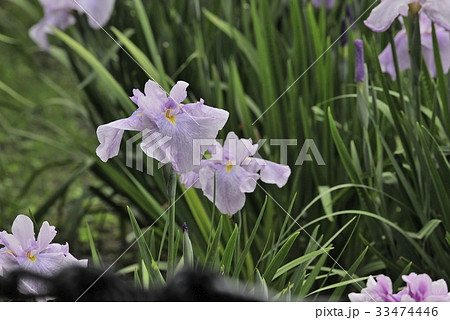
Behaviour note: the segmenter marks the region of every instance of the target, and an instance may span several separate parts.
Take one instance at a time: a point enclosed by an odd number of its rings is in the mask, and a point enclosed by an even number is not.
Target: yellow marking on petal
[[[142,117],[143,115],[143,113],[141,113],[137,114],[138,117]]]
[[[233,166],[232,162],[233,161],[229,160],[227,162],[226,168],[227,172],[230,172]]]
[[[5,250],[7,251],[3,251],[0,253],[9,253],[14,254],[14,252],[10,250]]]
[[[26,254],[26,256],[30,261],[35,262],[36,258],[35,256],[32,256],[30,251],[29,250]]]
[[[165,116],[172,124],[175,124],[175,116],[171,115],[170,114],[170,109],[168,109],[167,111],[166,109]]]
[[[410,11],[412,14],[416,14],[420,11],[421,7],[421,6],[418,2],[416,3],[410,3],[409,6]]]
[[[182,104],[178,105],[178,108],[180,108],[184,105]]]

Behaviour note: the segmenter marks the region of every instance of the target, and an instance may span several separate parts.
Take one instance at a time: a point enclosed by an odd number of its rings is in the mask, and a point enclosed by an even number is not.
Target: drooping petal
[[[450,0],[427,0],[425,1],[421,1],[422,9],[431,20],[445,29],[450,31]]]
[[[382,0],[378,6],[373,9],[367,20],[364,21],[365,25],[373,31],[378,32],[382,32],[388,29],[396,18],[400,15],[407,16],[409,9],[408,5],[416,1],[417,0]]]
[[[350,293],[349,296],[350,301],[355,302],[387,302],[394,301],[392,297],[392,282],[390,278],[386,276],[382,275],[377,275],[376,281],[371,275],[367,282],[367,287],[361,290],[361,293]]]
[[[150,126],[149,121],[142,113],[139,109],[135,112],[128,118],[117,120],[107,124],[99,126],[97,129],[97,136],[100,143],[96,150],[96,152],[100,159],[105,162],[110,158],[118,155],[122,137],[125,130],[137,131],[141,131]]]
[[[4,274],[8,273],[18,267],[18,263],[12,251],[7,248],[4,248],[0,249],[0,277],[4,276]]]
[[[187,92],[186,90],[189,85],[187,82],[183,81],[178,81],[171,90],[170,93],[170,97],[178,104],[182,103],[186,98],[187,96]]]
[[[50,226],[48,222],[46,220],[42,225],[39,232],[37,240],[37,252],[40,252],[45,249],[49,245],[56,235],[56,231],[54,226]]]
[[[108,22],[110,18],[114,8],[115,0],[78,0],[76,4],[77,4],[76,10],[81,13],[85,13],[87,16],[89,25],[94,29],[98,29],[104,26]]]
[[[402,71],[410,68],[410,58],[408,46],[408,40],[407,35],[405,30],[401,30],[394,38],[400,71]],[[392,79],[395,80],[396,78],[395,66],[392,51],[390,43],[381,53],[379,56],[379,59],[381,66],[382,71],[389,73]]]
[[[187,104],[182,107],[182,112],[192,119],[197,126],[200,131],[204,132],[208,132],[207,136],[201,138],[211,138],[215,139],[219,130],[222,129],[228,119],[229,115],[228,111],[208,106],[204,104],[204,100],[201,98],[199,102]]]
[[[200,181],[204,195],[212,202],[214,201],[214,171],[216,174],[216,195],[215,204],[222,214],[234,214],[243,208],[245,201],[245,192],[253,192],[256,186],[256,181],[259,177],[258,175],[248,172],[239,166],[235,166],[230,170],[224,166],[220,169],[215,171],[210,167],[204,167],[199,171]]]
[[[29,35],[32,40],[40,47],[44,50],[48,51],[49,49],[48,35],[54,34],[51,27],[57,28],[63,30],[75,23],[75,19],[69,11],[61,10],[53,11],[48,13],[36,24],[31,27],[29,31]]]
[[[280,188],[286,184],[291,172],[290,166],[279,164],[266,160],[264,165],[261,166],[260,175],[261,180],[266,183],[276,184]]]
[[[35,240],[35,236],[33,223],[30,218],[22,214],[17,216],[13,223],[11,230],[14,237],[19,243],[23,250],[26,250]]]

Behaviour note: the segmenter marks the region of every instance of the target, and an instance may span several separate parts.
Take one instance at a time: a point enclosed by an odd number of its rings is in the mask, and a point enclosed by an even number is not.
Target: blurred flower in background
[[[234,132],[229,132],[223,146],[217,143],[209,152],[214,155],[209,159],[203,161],[192,171],[181,175],[180,180],[187,188],[193,187],[197,188],[201,188],[205,196],[213,203],[215,199],[215,204],[220,211],[225,214],[234,214],[243,208],[245,201],[245,193],[250,193],[255,190],[258,178],[267,183],[275,184],[280,188],[286,184],[291,172],[289,166],[279,164],[259,158],[251,157],[258,151],[258,144],[252,144],[251,139],[239,139]]]
[[[49,50],[49,43],[46,35],[53,34],[52,28],[63,30],[74,24],[76,20],[73,14],[76,12],[82,14],[86,13],[89,25],[94,29],[98,29],[104,26],[108,21],[114,8],[115,0],[39,0],[44,12],[44,17],[29,30],[29,34],[35,43],[45,50]]]
[[[433,43],[432,38],[432,28],[431,21],[425,14],[420,14],[420,26],[422,51],[426,65],[432,77],[436,77],[436,67],[434,59]],[[408,45],[408,37],[406,29],[404,27],[394,38],[399,67],[399,71],[403,71],[411,68],[410,55]],[[440,26],[435,26],[444,73],[448,72],[450,68],[450,33]],[[392,79],[395,80],[396,78],[395,66],[392,51],[390,43],[381,53],[379,56],[382,71],[389,73]]]
[[[325,9],[329,10],[330,9],[335,5],[335,0],[312,0],[312,2],[313,6],[319,8],[323,6],[325,6]]]
[[[450,30],[450,0],[381,0],[381,3],[377,7],[373,9],[368,19],[364,21],[365,25],[376,32],[382,32],[387,30],[399,15],[407,16],[411,7],[416,11],[421,10],[421,12],[427,15],[431,20],[445,29]]]
[[[76,266],[87,267],[87,260],[78,260],[69,253],[69,244],[64,245],[51,243],[57,233],[54,226],[50,226],[46,220],[42,225],[36,240],[35,236],[33,223],[30,218],[24,215],[18,215],[14,221],[12,227],[12,235],[4,231],[0,232],[0,245],[4,246],[0,251],[0,276],[5,276],[10,272],[18,269],[22,269],[46,276],[51,276],[67,266]],[[31,279],[23,280],[22,293],[40,294],[46,288],[40,288],[40,283]]]
[[[368,280],[366,288],[362,289],[361,293],[350,293],[349,296],[350,301],[355,302],[450,302],[450,294],[446,282],[442,279],[434,281],[426,274],[422,274],[410,273],[412,274],[401,276],[407,285],[404,289],[393,295],[392,283],[391,279],[383,274],[376,277],[376,281],[371,275]]]

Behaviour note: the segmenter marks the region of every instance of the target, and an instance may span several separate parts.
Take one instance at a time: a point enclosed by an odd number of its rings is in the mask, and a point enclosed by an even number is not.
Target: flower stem
[[[168,165],[167,174],[168,179],[167,182],[167,190],[169,199],[169,203],[168,214],[169,214],[168,221],[169,225],[168,230],[168,261],[167,278],[169,279],[173,276],[175,268],[175,261],[176,257],[175,246],[175,226],[176,222],[175,217],[175,206],[176,194],[177,180],[177,176],[175,172],[172,167]]]
[[[421,40],[420,27],[420,23],[419,14],[416,12],[411,12],[409,20],[408,37],[410,56],[411,60],[412,80],[413,108],[410,113],[414,124],[419,119],[420,115],[420,76],[422,59]]]

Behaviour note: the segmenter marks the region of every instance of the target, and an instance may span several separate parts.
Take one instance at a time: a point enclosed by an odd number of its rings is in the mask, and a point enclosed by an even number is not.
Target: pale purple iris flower
[[[444,28],[450,31],[450,0],[381,0],[381,2],[377,7],[373,9],[368,19],[364,21],[365,25],[375,32],[383,32],[387,30],[398,16],[407,16],[409,11],[410,3],[421,7],[421,12],[427,15],[430,20]]]
[[[382,275],[378,275],[375,280],[371,275],[367,282],[367,288],[362,289],[361,293],[350,293],[349,296],[350,301],[355,302],[396,302],[395,298],[392,291],[392,282],[390,278],[386,276]]]
[[[450,294],[448,290],[446,282],[442,279],[433,282],[430,277],[426,274],[417,275],[416,273],[410,273],[412,274],[401,276],[407,285],[404,289],[393,295],[392,282],[389,277],[382,275],[377,275],[376,280],[371,276],[369,277],[366,288],[362,289],[361,293],[349,293],[349,300],[352,302],[450,302]]]
[[[335,0],[312,0],[312,3],[314,7],[319,8],[323,6],[325,6],[325,9],[329,10],[330,9],[335,5]]]
[[[245,193],[250,193],[255,190],[258,178],[267,183],[275,184],[280,188],[286,184],[291,172],[289,166],[279,164],[259,158],[253,157],[258,149],[258,144],[252,144],[251,139],[239,139],[234,132],[229,132],[223,146],[217,143],[210,150],[212,157],[202,161],[193,171],[185,173],[180,176],[180,181],[188,188],[193,187],[202,189],[205,196],[212,202],[214,201],[214,185],[215,187],[215,204],[222,214],[234,214],[243,208],[246,198]]]
[[[420,14],[420,26],[422,50],[425,62],[432,77],[436,77],[436,67],[434,59],[433,43],[432,38],[432,28],[430,19],[425,14]],[[408,37],[405,27],[394,37],[400,72],[410,68],[411,66],[408,44]],[[450,68],[450,33],[443,28],[436,25],[436,34],[444,73],[448,72]],[[396,76],[394,61],[390,44],[379,54],[379,59],[382,71],[389,73],[392,79],[395,80]]]
[[[36,240],[35,236],[33,223],[30,218],[24,215],[18,215],[14,221],[12,227],[12,235],[4,231],[0,232],[0,245],[4,246],[0,251],[0,276],[7,276],[12,270],[22,269],[36,273],[45,276],[52,276],[63,268],[70,266],[78,266],[87,267],[87,260],[78,260],[69,253],[69,244],[64,245],[51,243],[57,233],[54,226],[50,226],[46,220],[42,225]],[[23,293],[36,294],[42,294],[44,289],[39,283],[30,279],[25,279],[21,285],[21,289]]]
[[[215,139],[219,130],[223,128],[228,118],[229,113],[227,111],[207,106],[202,99],[197,103],[181,104],[187,97],[186,89],[189,84],[181,80],[171,89],[169,98],[156,82],[150,80],[146,83],[143,94],[140,90],[134,89],[131,99],[139,108],[128,118],[118,120],[98,127],[97,134],[100,144],[96,151],[101,160],[105,162],[118,154],[124,130],[141,131],[143,135],[142,139],[141,148],[146,155],[163,163],[171,163],[176,173],[184,173],[194,169],[193,159],[198,156],[194,153],[194,139]]]
[[[64,30],[75,23],[74,12],[87,15],[89,26],[95,29],[98,29],[104,26],[108,21],[114,8],[115,0],[39,0],[40,3],[44,11],[44,17],[30,29],[29,34],[35,43],[45,50],[49,49],[48,35],[53,34],[52,27],[57,29]]]
[[[434,281],[426,274],[422,274],[410,273],[412,274],[402,276],[402,279],[407,283],[407,287],[398,293],[398,298],[401,298],[401,302],[450,302],[450,293],[447,286],[446,282],[442,279]]]

